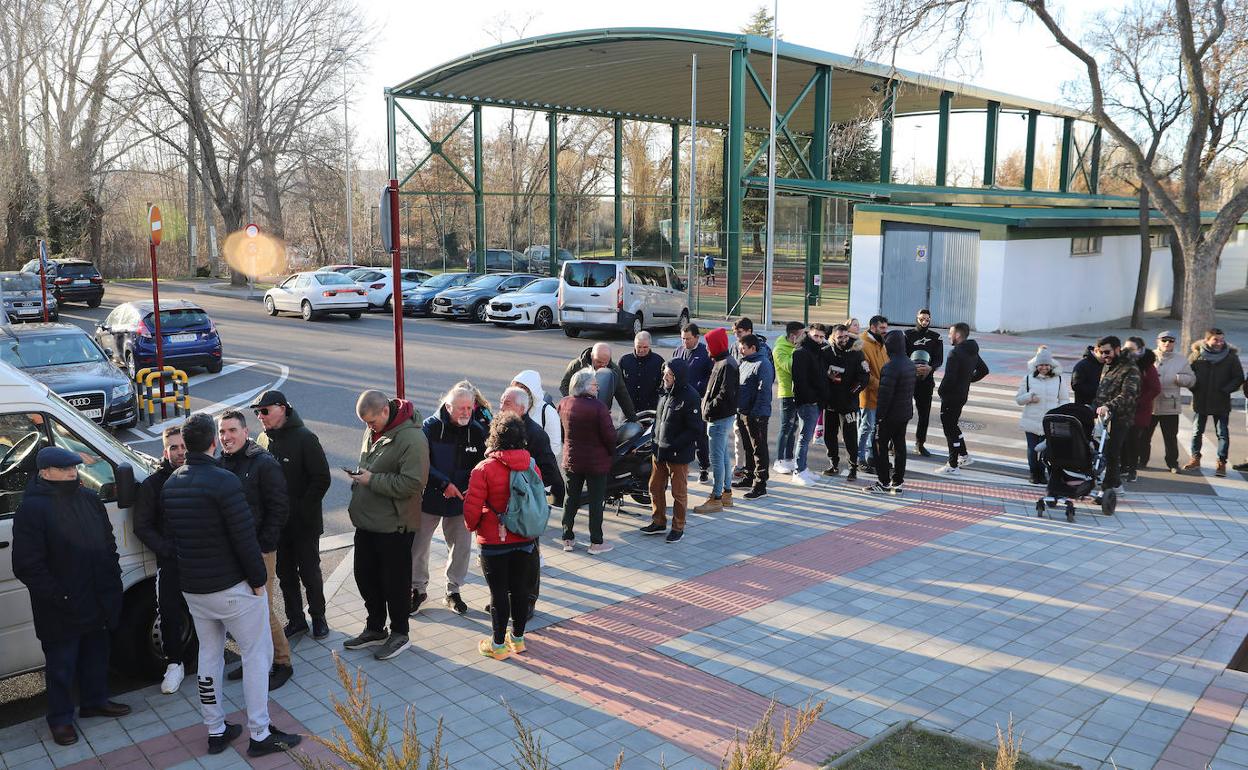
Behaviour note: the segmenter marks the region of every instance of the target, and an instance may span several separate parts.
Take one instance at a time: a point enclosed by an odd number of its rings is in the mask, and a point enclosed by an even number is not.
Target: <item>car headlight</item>
[[[111,391],[111,399],[116,400],[129,398],[133,393],[131,385],[127,382],[114,386]]]
[[[532,307],[535,303],[531,301],[527,302],[517,303],[513,304],[513,308],[518,309],[522,309]]]

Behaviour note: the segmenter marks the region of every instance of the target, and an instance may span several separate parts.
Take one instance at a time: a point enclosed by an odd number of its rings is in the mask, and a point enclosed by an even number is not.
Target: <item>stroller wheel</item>
[[[1110,516],[1114,515],[1118,499],[1117,493],[1112,490],[1108,490],[1103,494],[1100,502],[1102,513]]]
[[[1035,507],[1037,517],[1043,517],[1044,513],[1046,509],[1046,502],[1042,499],[1036,502]]]
[[[1073,502],[1067,502],[1065,509],[1065,514],[1067,522],[1072,523],[1075,521],[1075,507]]]

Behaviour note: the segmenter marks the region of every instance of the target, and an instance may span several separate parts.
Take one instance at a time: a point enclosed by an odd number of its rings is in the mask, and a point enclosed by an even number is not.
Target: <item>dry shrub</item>
[[[778,703],[773,699],[760,720],[742,742],[740,732],[735,735],[734,742],[721,763],[721,770],[778,770],[787,766],[791,760],[789,756],[797,746],[802,735],[817,721],[823,710],[824,701],[813,705],[809,702],[799,710],[794,718],[786,716],[778,743],[772,721]]]

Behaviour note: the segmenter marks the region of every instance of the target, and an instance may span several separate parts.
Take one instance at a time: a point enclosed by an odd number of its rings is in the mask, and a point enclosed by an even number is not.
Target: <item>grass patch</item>
[[[842,770],[976,770],[998,768],[998,751],[967,742],[948,735],[930,732],[909,726],[892,735],[873,747],[856,756],[844,766]],[[1006,765],[1017,770],[1048,770],[1054,766],[1049,763],[1039,763],[1021,754],[1014,764]]]

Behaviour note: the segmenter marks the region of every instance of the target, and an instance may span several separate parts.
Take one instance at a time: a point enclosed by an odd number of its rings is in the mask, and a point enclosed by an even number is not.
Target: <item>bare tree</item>
[[[1177,168],[1171,185],[1157,169],[1139,138],[1131,115],[1118,112],[1116,106],[1131,99],[1123,95],[1109,65],[1114,55],[1097,47],[1095,35],[1084,45],[1074,39],[1046,0],[872,0],[868,5],[868,55],[895,54],[900,47],[920,41],[938,41],[946,59],[975,54],[977,31],[1001,10],[1015,8],[1041,24],[1059,45],[1084,65],[1089,96],[1088,113],[1128,157],[1143,187],[1173,227],[1185,265],[1186,287],[1183,298],[1183,334],[1185,344],[1200,336],[1214,318],[1217,266],[1221,252],[1248,208],[1248,186],[1226,197],[1207,226],[1202,220],[1202,203],[1210,171],[1220,159],[1243,158],[1245,138],[1241,136],[1246,90],[1243,21],[1247,9],[1241,0],[1174,0],[1173,4],[1142,0],[1122,11],[1127,17],[1158,19],[1149,40],[1178,59],[1159,63],[1173,65],[1186,108],[1174,124]]]
[[[29,136],[30,108],[30,75],[34,67],[43,32],[40,25],[39,0],[14,0],[0,4],[0,163],[0,199],[4,212],[4,244],[0,257],[5,267],[14,266],[20,252],[30,248],[36,233],[38,214],[38,185],[32,172]]]

